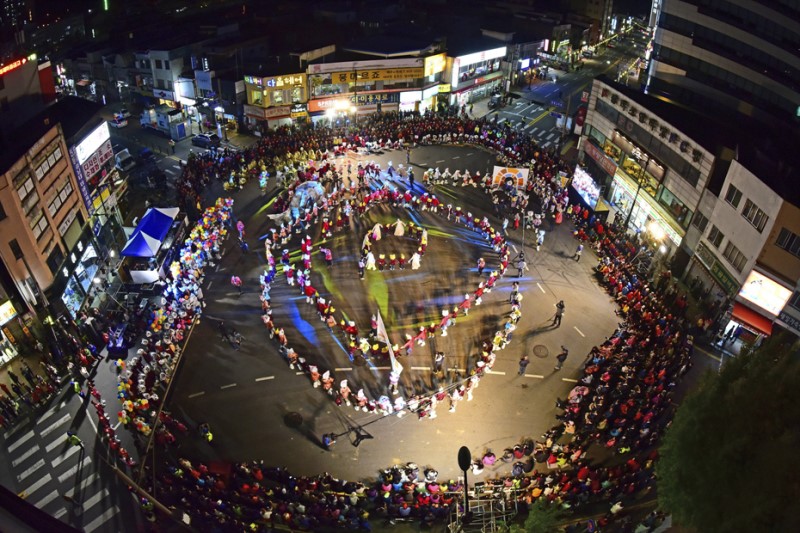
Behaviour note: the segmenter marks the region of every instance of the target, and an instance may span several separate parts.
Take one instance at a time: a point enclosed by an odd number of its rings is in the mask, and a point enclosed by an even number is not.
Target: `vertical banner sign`
[[[70,157],[71,159],[73,168],[75,172],[79,190],[85,205],[91,217],[94,213],[93,202],[88,187],[85,174],[84,173],[83,168],[78,159],[75,146],[69,148]]]

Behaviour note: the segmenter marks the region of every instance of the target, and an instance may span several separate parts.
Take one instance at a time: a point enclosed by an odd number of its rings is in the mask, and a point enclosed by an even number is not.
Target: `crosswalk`
[[[55,404],[36,421],[18,425],[5,433],[3,441],[6,457],[6,464],[12,476],[12,489],[28,502],[58,519],[88,533],[99,532],[122,532],[135,530],[135,520],[124,521],[121,507],[133,509],[130,503],[126,506],[117,494],[127,496],[123,487],[115,491],[118,485],[113,474],[98,469],[102,461],[93,460],[82,447],[68,445],[65,436],[70,422],[74,417],[70,408],[75,408],[65,399]]]

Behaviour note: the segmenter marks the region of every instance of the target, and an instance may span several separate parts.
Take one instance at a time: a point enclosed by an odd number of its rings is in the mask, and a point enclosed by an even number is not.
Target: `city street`
[[[206,298],[209,302],[200,324],[194,329],[167,408],[193,424],[208,422],[215,432],[213,447],[198,440],[184,445],[182,452],[207,460],[260,460],[286,466],[300,475],[326,471],[350,478],[369,478],[394,463],[410,461],[434,466],[446,477],[457,476],[456,450],[466,444],[476,456],[491,448],[496,454],[528,437],[537,437],[554,424],[555,398],[567,395],[587,351],[613,332],[616,323],[611,300],[591,279],[592,258],[579,263],[570,258],[575,246],[567,224],[548,233],[541,251],[536,252],[529,230],[524,248],[530,268],[520,280],[524,296],[523,317],[510,345],[500,353],[493,371],[482,380],[472,402],[461,402],[456,413],[448,413],[446,402],[438,408],[438,419],[418,421],[415,416],[379,418],[333,404],[332,398],[311,386],[308,378],[288,368],[261,322],[258,279],[266,263],[259,240],[269,226],[263,206],[267,201],[252,184],[236,195],[235,214],[245,222],[251,251],[244,255],[231,240],[221,265],[207,277]],[[334,252],[334,264],[330,271],[315,256],[315,276],[324,275],[324,290],[361,330],[369,328],[369,316],[388,301],[387,328],[397,343],[413,323],[427,323],[440,317],[440,308],[458,304],[479,280],[474,264],[482,256],[490,266],[497,264],[496,254],[468,230],[450,225],[441,217],[383,206],[369,212],[353,234],[337,235],[329,242]],[[516,270],[512,265],[504,279],[467,318],[462,318],[446,338],[438,337],[423,347],[415,346],[412,357],[400,357],[405,369],[400,381],[402,395],[424,394],[463,378],[463,370],[473,365],[480,341],[492,336],[508,311],[507,299]],[[285,326],[292,348],[322,369],[331,369],[336,383],[347,378],[353,389],[364,387],[376,397],[388,389],[389,361],[375,360],[372,368],[351,363],[339,341],[323,326],[312,307],[279,275],[271,290],[275,323]],[[366,280],[358,280],[355,262],[362,234],[376,222],[389,223],[399,218],[418,220],[429,232],[430,238],[420,271],[368,272]],[[424,147],[413,151],[412,161],[422,167],[483,169],[491,164],[487,153],[473,147]],[[482,217],[488,204],[477,189],[436,187],[440,198]],[[364,428],[375,438],[355,447],[343,436],[330,453],[319,444],[322,433],[345,433],[349,427],[371,424]],[[244,341],[239,351],[220,339],[219,320],[243,333]],[[448,371],[441,381],[431,375],[432,354],[439,349],[446,354]],[[568,308],[561,328],[550,327],[556,301],[564,300]],[[566,344],[572,354],[561,372],[554,372],[554,355]],[[517,376],[518,359],[525,353],[533,359],[524,376]],[[303,418],[300,427],[286,425],[289,413],[299,413]],[[232,274],[245,281],[242,296],[229,282]],[[515,253],[522,248],[522,231],[511,232]],[[391,152],[377,158],[382,165],[403,155]]]

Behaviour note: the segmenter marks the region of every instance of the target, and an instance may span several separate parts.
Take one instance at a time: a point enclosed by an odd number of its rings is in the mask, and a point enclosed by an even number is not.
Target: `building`
[[[448,37],[446,45],[448,60],[448,66],[445,79],[449,82],[449,104],[463,106],[487,97],[494,92],[505,90],[507,73],[502,68],[508,53],[508,49],[505,42],[494,38],[480,35],[476,36],[466,33],[461,35]]]
[[[32,21],[32,0],[0,0],[0,25],[5,29],[19,29],[27,22]]]
[[[729,113],[733,111],[769,123],[776,120],[797,126],[800,121],[800,63],[797,58],[800,47],[800,10],[784,2],[756,2],[749,0],[731,0],[723,2],[700,2],[688,0],[660,0],[660,11],[646,87],[648,93],[697,108]]]
[[[4,142],[12,142],[19,128],[40,111],[44,106],[44,99],[40,80],[40,76],[35,55],[19,56],[0,63],[0,112],[2,116],[0,123],[0,147],[3,147]]]
[[[84,238],[89,214],[81,195],[80,184],[72,166],[67,138],[79,131],[97,110],[97,106],[83,99],[67,98],[48,107],[17,130],[16,142],[5,147],[0,158],[0,283],[6,299],[0,306],[4,320],[1,358],[15,355],[14,344],[25,340],[9,326],[11,314],[19,317],[19,326],[30,326],[37,314],[51,314],[53,309],[62,309],[60,295],[52,293],[54,282],[64,268],[80,278],[82,283],[91,282],[91,266],[99,260],[89,252],[89,239]]]
[[[673,273],[685,280],[697,297],[705,300],[710,308],[719,310],[721,327],[743,327],[743,339],[754,340],[761,335],[771,335],[774,323],[797,334],[800,330],[800,296],[797,291],[800,280],[800,218],[798,212],[800,197],[795,185],[800,165],[792,148],[797,138],[779,139],[756,121],[728,123],[715,117],[656,99],[602,77],[594,80],[581,145],[582,164],[576,169],[572,184],[582,202],[599,214],[615,217],[656,245],[655,261],[670,260]]]

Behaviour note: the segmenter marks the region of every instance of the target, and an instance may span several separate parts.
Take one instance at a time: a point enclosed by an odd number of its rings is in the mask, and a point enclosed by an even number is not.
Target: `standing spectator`
[[[557,361],[557,365],[555,366],[555,370],[557,371],[561,369],[564,363],[568,356],[568,350],[565,346],[561,346],[562,351],[556,356]]]
[[[518,279],[522,277],[524,271],[528,268],[525,260],[524,255],[521,251],[516,265],[518,271],[517,275]]]
[[[530,362],[530,361],[527,355],[523,355],[519,361],[519,368],[518,375],[524,375],[527,367]]]
[[[554,316],[553,323],[556,327],[560,327],[565,310],[565,305],[563,300],[560,300],[556,305],[556,311]]]
[[[578,244],[575,254],[573,258],[578,262],[580,261],[582,253],[584,248],[583,244]]]

